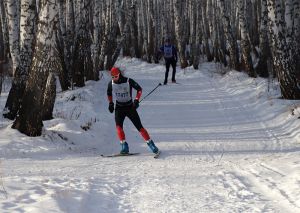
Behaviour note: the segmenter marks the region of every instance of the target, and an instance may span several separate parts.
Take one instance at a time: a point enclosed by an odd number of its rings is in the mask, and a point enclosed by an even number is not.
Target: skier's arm
[[[132,79],[129,79],[129,83],[131,87],[133,87],[136,91],[137,89],[137,93],[135,99],[136,100],[140,101],[139,100],[142,95],[142,89],[140,85]]]
[[[107,89],[107,96],[109,103],[113,102],[112,91],[112,82],[109,82]]]
[[[159,52],[162,53],[164,52],[164,46],[162,46],[159,48]]]
[[[177,50],[175,46],[173,46],[174,57],[177,62],[178,57],[177,56]]]
[[[107,95],[109,103],[109,107],[108,108],[111,114],[112,112],[113,114],[114,109],[114,106],[112,94],[112,82],[109,82],[107,90]]]

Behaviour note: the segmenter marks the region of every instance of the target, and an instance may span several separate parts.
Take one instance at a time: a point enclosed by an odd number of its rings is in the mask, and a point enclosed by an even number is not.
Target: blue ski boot
[[[159,150],[155,145],[153,141],[154,140],[149,140],[147,143],[147,144],[153,153],[157,154],[159,151]]]
[[[126,141],[125,142],[121,142],[121,149],[120,154],[128,154],[129,152],[129,147]]]

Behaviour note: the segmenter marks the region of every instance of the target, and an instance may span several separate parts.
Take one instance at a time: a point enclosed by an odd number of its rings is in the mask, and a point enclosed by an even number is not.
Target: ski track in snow
[[[45,122],[45,129],[41,137],[29,138],[10,128],[11,123],[2,118],[0,133],[0,212],[110,212],[114,213],[123,212],[237,212],[300,212],[300,145],[296,138],[300,131],[287,110],[290,105],[282,100],[272,100],[264,96],[266,92],[265,80],[247,78],[244,74],[231,71],[223,76],[217,73],[218,68],[215,64],[203,63],[198,72],[190,68],[177,70],[177,79],[180,84],[172,84],[161,86],[150,96],[144,100],[138,110],[143,124],[162,152],[159,159],[154,159],[132,124],[126,119],[124,126],[131,152],[141,152],[138,156],[111,158],[102,158],[99,154],[110,154],[120,151],[115,133],[113,115],[107,111],[106,88],[110,76],[105,75],[103,80],[98,82],[89,82],[85,88],[58,94],[54,112],[56,119]],[[164,66],[147,64],[138,60],[121,59],[118,63],[126,67],[126,75],[133,78],[142,85],[144,96],[161,81],[164,75]],[[90,126],[86,132],[82,126]],[[1,98],[1,107],[6,102]]]

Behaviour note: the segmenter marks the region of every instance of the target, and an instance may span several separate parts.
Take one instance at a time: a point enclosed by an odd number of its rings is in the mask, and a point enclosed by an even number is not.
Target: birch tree
[[[230,17],[228,16],[228,12],[225,7],[225,3],[224,0],[219,0],[219,3],[222,20],[222,24],[224,25],[224,31],[227,45],[228,45],[229,54],[230,58],[229,64],[231,68],[238,70],[239,70],[239,62],[238,57],[236,40],[233,34],[232,29],[231,23],[230,21]]]
[[[134,57],[140,58],[141,56],[139,46],[138,28],[137,19],[137,4],[135,0],[132,0],[129,12],[130,12],[129,17],[130,32],[131,44],[132,49],[131,50],[131,56]]]
[[[19,53],[20,31],[20,11],[19,13],[20,7],[20,1],[18,0],[4,0],[4,3],[6,7],[6,15],[9,28],[8,27],[9,33],[9,37],[10,51],[12,60],[13,68],[13,75],[15,75],[15,72],[19,65]]]
[[[19,113],[12,127],[17,129],[21,132],[29,136],[37,136],[41,135],[42,128],[43,110],[42,111],[46,83],[49,72],[55,72],[55,52],[54,48],[55,38],[55,29],[57,26],[57,18],[58,14],[57,5],[57,0],[42,0],[40,9],[39,18],[37,29],[36,43],[33,56],[32,65],[30,71]]]
[[[0,20],[1,24],[0,24],[2,36],[2,47],[1,51],[3,52],[4,62],[2,63],[7,63],[8,59],[9,46],[8,29],[7,20],[5,10],[4,1],[1,1],[0,4]]]
[[[210,47],[209,40],[210,35],[209,30],[208,20],[207,13],[207,2],[204,1],[202,4],[201,11],[202,9],[202,18],[203,36],[203,40],[204,50],[206,55],[207,61],[212,61],[213,59],[213,58]],[[207,1],[210,2],[209,0]]]
[[[268,16],[270,20],[270,31],[272,40],[273,50],[273,57],[274,55],[273,62],[274,66],[279,82],[281,91],[283,98],[290,99],[300,99],[300,89],[297,85],[296,74],[296,67],[294,59],[287,45],[286,34],[286,24],[284,18],[284,11],[280,0],[268,0]]]
[[[63,91],[67,90],[70,87],[71,83],[71,68],[72,60],[71,53],[72,41],[74,40],[69,40],[71,36],[70,37],[71,32],[70,29],[73,25],[74,26],[70,20],[70,17],[74,17],[73,10],[73,1],[71,0],[60,0],[58,1],[59,23],[59,27],[57,32],[56,47],[58,50],[60,62],[60,67],[62,67],[58,70],[58,74],[60,82],[61,87]],[[68,11],[71,10],[71,12]]]
[[[83,1],[77,1],[76,6],[77,7],[76,14],[77,14],[76,19],[77,22],[75,30],[76,33],[75,38],[74,55],[73,68],[72,66],[73,74],[73,82],[75,86],[79,87],[83,87],[85,84],[84,76],[89,80],[94,80],[93,65],[91,55],[91,35],[89,29],[89,7],[92,0],[85,0]]]
[[[191,59],[194,69],[198,69],[200,51],[200,26],[199,22],[200,12],[200,4],[197,2],[192,1],[190,5],[192,14],[192,18],[191,37]]]
[[[49,73],[46,83],[44,97],[43,95],[42,112],[42,120],[50,120],[53,118],[53,114],[52,116],[55,101],[56,95],[56,81],[55,74],[51,72],[52,73]]]
[[[94,71],[93,71],[95,76],[94,76],[97,81],[98,79],[98,72],[100,67],[99,66],[99,59],[101,39],[101,33],[100,16],[101,2],[97,0],[94,0],[93,5],[94,5],[93,18],[93,23],[94,27],[93,32],[93,43],[91,49],[92,53],[93,67]]]
[[[184,15],[183,10],[184,12],[184,5],[185,1],[179,0],[174,0],[174,7],[175,25],[175,31],[178,49],[180,64],[182,68],[188,67],[187,66],[188,64],[185,55],[185,42],[182,18]]]
[[[300,79],[300,38],[300,4],[299,0],[294,0],[293,2],[294,16],[293,26],[294,38],[296,52],[295,50],[296,71],[297,81],[299,85]]]
[[[261,13],[260,17],[259,38],[259,49],[260,47],[259,61],[256,70],[257,70],[257,74],[262,77],[267,77],[269,76],[268,65],[268,60],[271,60],[271,54],[269,45],[268,32],[268,15],[267,4],[267,0],[260,0],[261,4],[260,6],[261,10],[260,13]]]
[[[246,12],[246,7],[245,0],[238,0],[239,14],[239,22],[241,37],[241,43],[242,57],[244,65],[245,70],[251,78],[252,77],[256,77],[256,74],[253,67],[253,64],[250,53],[251,51],[251,46],[249,38],[250,38],[249,31],[247,24],[246,17],[245,18]]]
[[[20,47],[18,46],[19,50],[20,48],[19,55],[16,57],[20,59],[18,63],[18,69],[15,70],[15,74],[13,79],[12,86],[9,93],[5,107],[4,113],[4,117],[11,119],[15,118],[20,107],[21,101],[24,93],[26,81],[28,76],[32,58],[34,41],[35,36],[36,16],[36,0],[23,0],[21,4],[20,35]]]
[[[5,61],[4,58],[5,58],[4,45],[4,41],[2,29],[2,22],[0,18],[0,94],[1,96],[2,88],[3,78],[4,76],[3,65]],[[1,15],[1,11],[0,13]]]

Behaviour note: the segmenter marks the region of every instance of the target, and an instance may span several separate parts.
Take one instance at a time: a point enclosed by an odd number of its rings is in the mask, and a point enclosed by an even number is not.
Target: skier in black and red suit
[[[146,129],[142,125],[141,121],[136,109],[139,107],[139,100],[142,95],[142,89],[139,84],[134,81],[133,79],[129,78],[123,76],[118,67],[113,67],[111,70],[112,81],[109,82],[107,90],[107,94],[109,103],[109,110],[112,114],[115,109],[115,119],[117,134],[119,138],[121,146],[120,154],[129,154],[129,149],[128,144],[126,141],[125,134],[123,130],[123,124],[126,116],[129,118],[140,133],[151,150],[155,154],[159,152],[158,148],[155,145],[153,141],[150,137]],[[132,88],[138,91],[137,92],[136,96],[133,102],[132,97]],[[116,101],[116,107],[113,101],[113,95]]]

